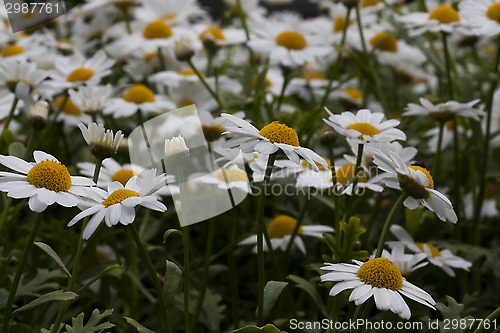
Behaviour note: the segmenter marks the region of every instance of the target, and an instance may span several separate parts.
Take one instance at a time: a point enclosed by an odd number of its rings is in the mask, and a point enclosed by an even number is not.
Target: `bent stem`
[[[43,216],[43,212],[38,213],[33,227],[29,236],[29,238],[23,252],[11,286],[4,312],[4,319],[2,331],[4,333],[8,333],[10,328],[10,317],[12,312],[12,308],[17,291],[21,278],[23,270],[34,243],[37,234],[42,221]]]
[[[397,209],[409,195],[405,192],[403,192],[393,206],[387,217],[382,230],[379,240],[375,256],[375,258],[379,258],[381,256],[382,252],[384,246],[388,231],[392,222],[394,216]]]
[[[263,251],[264,231],[264,212],[266,196],[267,186],[269,181],[276,156],[274,155],[269,155],[267,163],[262,187],[258,203],[257,222],[258,231],[257,234],[258,269],[258,297],[257,320],[258,327],[263,325],[263,312],[265,276],[264,255]]]

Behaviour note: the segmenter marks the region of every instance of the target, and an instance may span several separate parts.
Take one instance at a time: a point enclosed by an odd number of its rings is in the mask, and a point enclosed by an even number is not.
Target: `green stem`
[[[279,112],[281,108],[285,93],[287,87],[290,81],[291,73],[290,69],[286,68],[287,67],[282,67],[283,77],[283,83],[280,95],[278,99],[278,101],[276,110],[279,114]]]
[[[480,333],[484,331],[485,327],[485,323],[488,322],[490,325],[492,321],[499,316],[500,316],[500,307],[499,307],[491,313],[487,318],[482,321],[478,327],[473,333]],[[496,326],[497,325],[493,325],[495,329]]]
[[[10,289],[9,294],[5,308],[4,313],[4,318],[2,333],[8,333],[10,328],[10,317],[12,312],[12,308],[17,291],[26,262],[34,243],[37,234],[42,221],[43,216],[43,212],[37,214],[34,226],[33,226],[26,245],[23,252],[20,260]]]
[[[188,64],[198,77],[203,85],[207,90],[211,96],[215,99],[218,104],[220,108],[227,112],[229,110],[226,106],[215,92],[208,84],[205,79],[202,75],[198,70],[192,61],[193,60],[187,60]]]
[[[4,128],[3,129],[4,131],[9,129],[9,126],[13,118],[15,110],[19,100],[17,96],[15,96],[10,109],[9,114],[4,124]]]
[[[292,249],[294,242],[295,239],[302,224],[306,212],[310,202],[309,197],[309,192],[302,207],[298,218],[292,233],[288,244],[285,253],[285,262],[286,260],[284,267],[288,267],[291,249]]]
[[[269,155],[262,187],[258,203],[257,220],[258,231],[257,234],[257,243],[258,265],[258,298],[257,321],[258,326],[263,326],[263,306],[264,296],[265,276],[264,255],[263,251],[264,231],[264,214],[267,186],[269,181],[276,156],[274,155]]]
[[[449,95],[451,100],[455,99],[454,98],[454,94],[453,83],[451,76],[451,62],[449,49],[447,39],[447,34],[443,31],[441,35],[442,37],[444,55],[446,67],[447,82]]]
[[[460,217],[461,195],[460,191],[461,169],[461,160],[459,148],[459,141],[458,126],[457,124],[458,120],[456,117],[453,121],[453,126],[454,148],[454,152],[455,170],[454,175],[455,179],[454,204],[454,208],[456,213],[458,217]]]
[[[159,60],[160,66],[160,70],[163,71],[166,69],[165,64],[163,57],[163,55],[161,51],[161,47],[158,47],[157,52],[157,53]]]
[[[246,17],[245,13],[241,4],[241,0],[236,0],[238,11],[239,16],[240,16],[242,27],[245,33],[246,39],[248,42],[250,39],[250,34],[248,26],[246,21]],[[248,49],[250,53],[250,63],[253,64],[255,59],[255,56],[252,49],[248,47]]]
[[[190,332],[189,307],[189,248],[190,247],[189,240],[189,231],[188,226],[182,226],[182,233],[184,248],[184,269],[183,273],[184,295],[184,310],[185,332],[188,333]]]
[[[356,187],[358,183],[360,176],[361,175],[363,171],[362,162],[362,158],[363,154],[364,144],[358,144],[357,161],[356,159],[355,172],[354,179],[352,185],[352,194],[349,198],[349,206],[345,215],[344,221],[348,221],[352,214],[354,207],[354,200],[352,199],[356,194]]]
[[[228,263],[230,275],[230,287],[231,299],[233,326],[235,329],[239,327],[239,304],[238,283],[238,279],[234,252],[234,248],[236,241],[236,234],[238,222],[238,211],[237,207],[233,207],[233,218],[230,222],[231,224],[230,233],[230,237],[228,253]]]
[[[13,200],[14,199],[10,197],[6,197],[5,204],[3,208],[2,213],[0,217],[0,231],[2,230],[4,226],[6,221],[9,214],[10,207],[12,204]]]
[[[438,140],[436,150],[432,172],[432,175],[437,178],[439,173],[440,164],[440,160],[442,147],[442,141],[444,132],[444,128],[445,124],[442,120],[439,124]]]
[[[375,258],[379,258],[381,256],[387,235],[388,232],[396,211],[397,209],[404,201],[408,196],[404,191],[397,200],[396,202],[389,213],[385,222],[382,229],[377,248],[375,256]]]
[[[332,177],[332,192],[334,196],[334,203],[335,207],[334,214],[334,222],[333,224],[334,230],[339,230],[340,215],[340,211],[339,208],[340,204],[339,195],[337,195],[336,188],[337,183],[336,176],[336,171],[334,157],[334,150],[333,146],[332,146],[329,151],[330,165]]]

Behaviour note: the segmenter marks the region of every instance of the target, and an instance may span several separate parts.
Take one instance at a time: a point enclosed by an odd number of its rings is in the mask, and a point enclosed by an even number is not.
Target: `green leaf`
[[[163,291],[166,303],[167,303],[167,308],[170,308],[173,304],[175,296],[177,293],[179,288],[179,284],[182,276],[182,270],[174,263],[170,261],[166,260],[166,266],[165,281],[163,284]]]
[[[414,238],[416,234],[417,233],[424,208],[423,206],[419,206],[418,208],[413,210],[407,209],[405,209],[405,223],[406,229],[410,234]]]
[[[150,330],[139,323],[133,319],[128,317],[124,317],[124,318],[128,324],[129,324],[135,328],[136,328],[138,333],[155,333],[154,331]]]
[[[272,324],[268,324],[261,328],[260,328],[256,326],[246,326],[242,328],[240,328],[234,331],[234,333],[259,333],[257,332],[264,333],[288,333],[280,330],[273,325]]]
[[[9,130],[3,130],[2,133],[2,138],[3,140],[6,144],[8,146],[12,143],[13,143],[15,139],[11,131]]]
[[[288,282],[276,281],[268,281],[264,289],[264,298],[263,311],[264,319],[267,318],[272,309],[277,301],[279,296],[283,290],[288,284]]]
[[[57,290],[48,293],[39,297],[35,299],[29,303],[17,309],[13,313],[13,315],[17,314],[17,313],[31,309],[45,303],[55,301],[67,301],[74,300],[79,297],[77,293],[71,292],[66,292],[62,290]]]
[[[85,326],[83,322],[84,318],[84,313],[80,313],[76,318],[72,318],[72,325],[66,325],[66,333],[89,333],[102,332],[103,330],[113,328],[115,325],[107,321],[103,323],[99,324],[102,320],[109,316],[113,313],[113,309],[109,310],[106,310],[101,314],[97,308],[92,313],[92,315]]]
[[[289,274],[288,279],[297,284],[297,287],[304,290],[313,300],[314,302],[325,318],[328,318],[326,308],[319,293],[313,284],[306,280],[301,277],[294,275],[290,275]]]
[[[322,239],[331,250],[333,255],[332,257],[324,255],[323,258],[328,261],[336,263],[343,262],[350,262],[354,259],[362,261],[368,259],[368,252],[364,250],[355,250],[356,246],[356,243],[361,235],[366,232],[366,228],[362,227],[360,218],[355,217],[351,217],[348,222],[340,221],[339,226],[339,230],[336,231],[335,237],[328,235],[324,235]]]
[[[48,245],[42,242],[35,242],[33,243],[49,255],[61,268],[66,274],[69,277],[71,277],[71,274],[64,264],[61,259],[55,251]]]
[[[8,149],[9,155],[11,155],[16,156],[20,158],[24,158],[26,152],[26,148],[25,147],[22,143],[18,142],[13,142],[9,145]]]
[[[122,268],[122,266],[121,266],[117,264],[107,267],[96,275],[81,288],[77,291],[78,294],[82,294],[87,288],[109,272],[116,269]]]
[[[180,235],[178,236],[182,236],[182,234],[179,230],[175,229],[170,229],[166,231],[163,236],[163,243],[166,243],[167,239],[171,236],[170,235],[174,233]]]
[[[448,306],[442,303],[437,303],[436,308],[441,312],[443,319],[450,320],[450,321],[454,320],[458,320],[459,323],[461,319],[469,320],[473,318],[470,316],[464,317],[463,318],[461,314],[464,308],[464,304],[459,304],[454,298],[450,296],[446,296]],[[444,325],[444,321],[439,321],[440,332],[444,333],[449,331],[449,328],[445,329]],[[454,328],[454,332],[459,333],[467,330],[459,327]]]

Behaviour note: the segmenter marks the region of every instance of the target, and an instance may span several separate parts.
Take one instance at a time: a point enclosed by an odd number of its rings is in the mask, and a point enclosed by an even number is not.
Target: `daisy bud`
[[[202,42],[205,49],[210,53],[215,53],[218,49],[219,48],[216,42],[216,39],[212,34],[208,33],[203,37]]]
[[[92,123],[87,127],[81,123],[77,126],[81,129],[82,134],[90,149],[92,154],[99,159],[104,159],[113,156],[116,152],[120,143],[124,136],[120,130],[114,134],[112,130],[104,129],[104,126],[102,124]]]
[[[184,139],[180,134],[179,136],[168,139],[165,140],[165,154],[167,159],[171,159],[170,158],[175,156],[175,159],[186,159],[189,155],[189,149],[186,144]]]
[[[326,147],[333,147],[338,137],[335,131],[330,130],[321,134],[320,139],[320,144]]]
[[[176,58],[180,61],[188,61],[193,57],[195,53],[191,40],[187,37],[184,36],[175,41],[174,46],[174,53]]]
[[[33,128],[37,129],[41,129],[45,127],[48,122],[48,115],[49,105],[46,101],[42,100],[40,100],[35,104],[30,107],[28,113],[28,119]]]

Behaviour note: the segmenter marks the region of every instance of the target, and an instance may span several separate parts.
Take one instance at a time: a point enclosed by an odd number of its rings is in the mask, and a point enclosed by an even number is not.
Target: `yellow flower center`
[[[355,123],[347,126],[348,129],[352,129],[357,131],[361,133],[359,137],[361,140],[365,135],[368,136],[374,137],[373,136],[380,133],[380,131],[374,126],[368,123]]]
[[[400,290],[403,286],[403,281],[401,272],[395,263],[386,258],[376,258],[367,261],[358,269],[357,275],[363,282],[377,288],[384,288],[394,290]]]
[[[338,32],[343,31],[344,28],[346,24],[345,18],[342,16],[338,16],[340,17],[335,18],[333,22],[333,30],[334,32]]]
[[[416,244],[421,251],[424,251],[424,245],[426,245],[431,252],[431,253],[433,257],[437,257],[441,256],[441,253],[436,247],[429,243],[426,243],[416,242]]]
[[[179,73],[184,76],[196,75],[194,71],[195,70],[189,69],[183,69],[185,70],[181,70]]]
[[[308,80],[326,80],[326,75],[320,72],[309,72],[304,74],[304,78]]]
[[[181,100],[177,102],[178,106],[183,107],[188,106],[194,104],[196,104],[190,99],[181,99]]]
[[[325,160],[327,163],[327,167],[326,167],[322,165],[317,162],[315,162],[316,165],[320,171],[326,171],[331,169],[331,164],[330,159],[325,159]],[[302,160],[301,162],[301,166],[308,169],[312,170],[312,168],[310,164],[305,160]]]
[[[63,191],[67,191],[72,187],[72,183],[70,174],[65,166],[59,162],[51,160],[45,160],[35,164],[30,170],[27,175],[27,181],[38,188],[45,188],[49,190],[57,192]]]
[[[429,171],[425,168],[419,166],[413,165],[408,167],[416,171],[418,170],[424,173],[425,175],[429,181],[429,186],[428,184],[427,188],[432,189],[434,188],[434,184],[433,179]]]
[[[336,179],[338,183],[343,184],[347,183],[347,182],[355,176],[356,170],[356,165],[352,164],[347,164],[340,167],[336,170]],[[358,178],[358,182],[365,182],[368,180],[367,179],[363,172]]]
[[[279,34],[276,38],[276,43],[281,46],[290,50],[301,50],[307,47],[307,42],[304,36],[298,32],[294,31],[284,31]]]
[[[459,22],[460,18],[458,12],[452,7],[448,5],[440,5],[429,14],[429,19],[432,20],[436,20],[440,22],[442,24],[448,24],[454,22]]]
[[[157,20],[148,24],[143,31],[143,37],[147,39],[167,38],[171,37],[173,33],[171,27],[166,23],[161,20]]]
[[[380,3],[380,0],[362,0],[361,5],[362,8],[371,7],[376,5]]]
[[[135,175],[132,169],[121,169],[114,173],[111,178],[113,182],[114,181],[117,181],[121,183],[121,184],[125,186],[129,179]]]
[[[76,69],[70,73],[67,77],[67,81],[70,82],[84,81],[88,80],[93,77],[94,73],[93,69],[81,67]]]
[[[263,85],[264,89],[268,89],[272,87],[272,83],[266,76],[264,79]],[[252,88],[255,90],[257,87],[258,80],[258,76],[257,75],[253,75],[252,80]]]
[[[363,93],[358,89],[354,88],[346,88],[342,90],[344,91],[343,92],[354,99],[358,100],[362,100],[364,96],[363,97]]]
[[[108,207],[112,205],[121,203],[123,201],[128,198],[133,197],[139,197],[139,193],[128,189],[118,189],[109,195],[102,203],[105,207]]]
[[[204,39],[209,38],[221,41],[226,40],[226,38],[222,30],[216,26],[210,26],[200,33],[199,38],[199,39],[203,41]]]
[[[295,147],[299,146],[299,139],[297,133],[294,129],[287,126],[278,122],[279,121],[275,121],[263,127],[259,132],[259,134],[268,139],[273,143],[281,143],[290,145]]]
[[[488,8],[487,13],[488,18],[497,22],[500,23],[500,2],[495,2]]]
[[[374,36],[369,40],[370,44],[371,44],[376,48],[383,51],[393,52],[397,52],[398,50],[398,42],[396,37],[392,33],[388,32],[380,32]]]
[[[147,102],[154,102],[155,98],[154,94],[149,88],[142,84],[137,84],[127,90],[123,96],[124,100],[129,102],[139,104]]]
[[[0,53],[2,57],[9,57],[21,54],[24,52],[24,48],[23,47],[16,44],[11,44],[13,45],[9,45],[2,49],[1,53]]]
[[[143,57],[144,61],[147,63],[151,62],[158,54],[158,52],[147,52],[149,53],[145,53]]]
[[[81,110],[77,108],[75,104],[73,103],[71,99],[68,98],[65,103],[63,110],[62,108],[65,97],[61,96],[58,96],[54,101],[54,106],[61,111],[66,114],[73,116],[80,116],[81,114]]]
[[[297,223],[296,219],[290,216],[286,215],[279,215],[272,220],[267,230],[270,238],[282,238],[288,235],[292,235],[294,229]],[[303,233],[303,228],[299,227],[297,234],[299,235]]]
[[[236,169],[228,169],[220,171],[217,175],[217,178],[222,181],[230,183],[233,182],[243,182],[248,181],[248,177],[246,172],[242,170]]]

